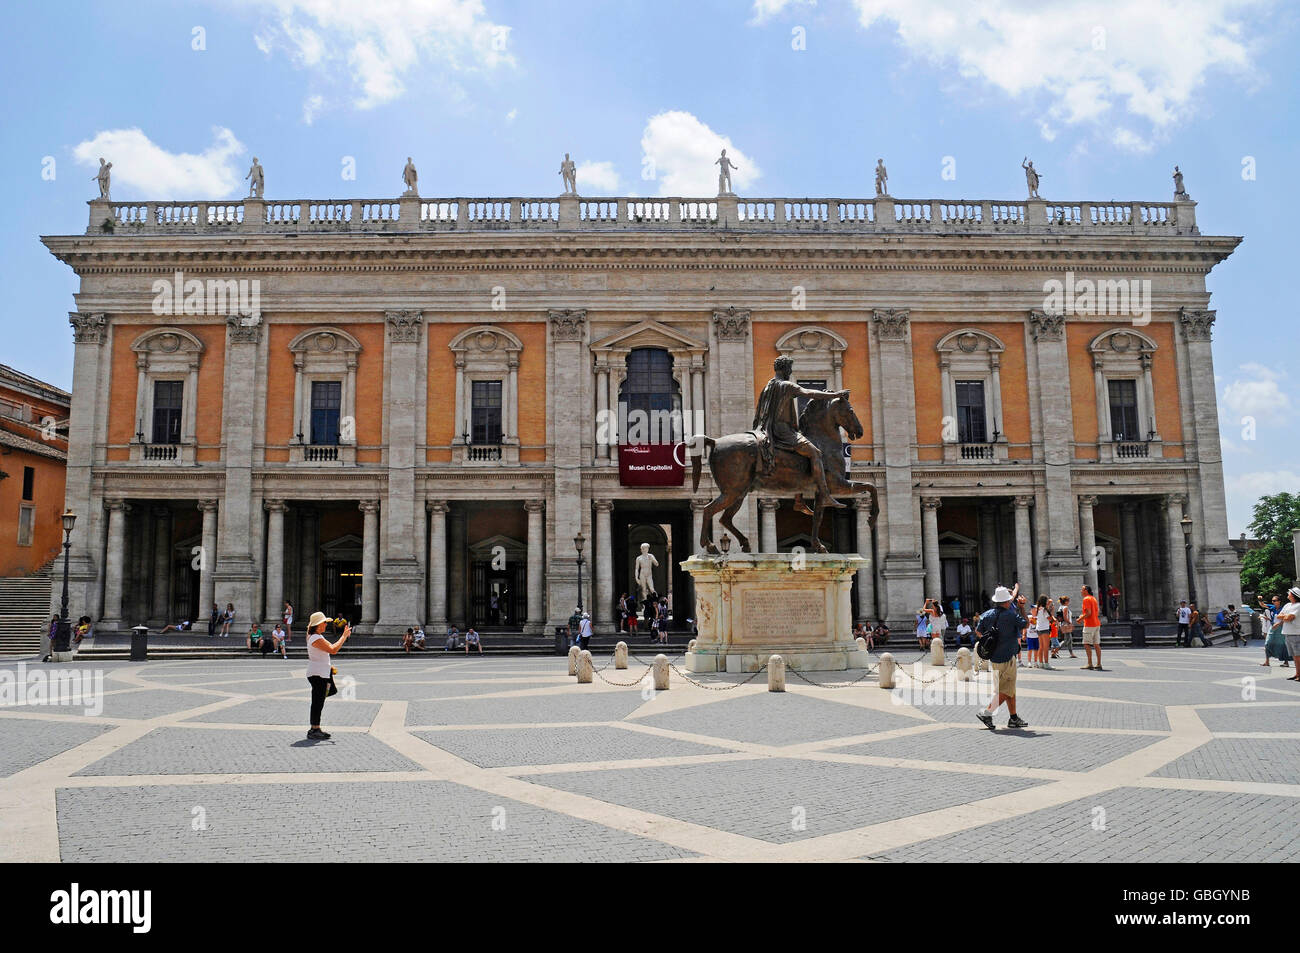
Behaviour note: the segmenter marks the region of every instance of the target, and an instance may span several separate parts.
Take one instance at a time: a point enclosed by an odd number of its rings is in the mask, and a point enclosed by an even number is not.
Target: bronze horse
[[[707,553],[716,554],[720,551],[713,540],[713,518],[721,510],[721,524],[739,540],[743,552],[751,552],[749,541],[733,524],[732,519],[750,492],[756,490],[776,491],[785,494],[801,494],[816,501],[813,508],[811,537],[816,553],[828,552],[818,536],[824,504],[819,497],[810,462],[792,451],[775,449],[775,465],[770,473],[759,474],[759,441],[752,430],[716,438],[700,435],[704,446],[713,448],[708,466],[721,493],[704,509],[700,545]],[[874,491],[873,484],[848,479],[839,431],[842,426],[851,440],[861,439],[865,431],[847,398],[809,400],[799,416],[799,430],[821,453],[827,483],[833,495],[851,496]],[[701,472],[701,456],[692,456],[692,489],[697,491]]]

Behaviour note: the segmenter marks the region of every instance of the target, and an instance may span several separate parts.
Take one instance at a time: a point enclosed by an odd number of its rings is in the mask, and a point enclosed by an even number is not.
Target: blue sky
[[[751,195],[871,195],[874,159],[885,156],[896,197],[1022,198],[1024,154],[1042,171],[1045,198],[1168,200],[1172,165],[1182,166],[1203,233],[1246,236],[1242,247],[1209,277],[1218,315],[1214,346],[1232,534],[1242,532],[1259,493],[1300,489],[1300,446],[1294,440],[1300,388],[1294,357],[1300,338],[1289,281],[1294,269],[1298,147],[1295,119],[1297,7],[1286,3],[1146,0],[1141,3],[895,0],[768,0],[635,2],[455,0],[217,0],[205,3],[56,3],[10,6],[0,62],[6,96],[2,111],[0,266],[8,293],[0,317],[0,361],[69,388],[74,276],[39,245],[39,234],[82,231],[97,154],[114,159],[114,199],[209,198],[245,195],[244,175],[254,154],[265,166],[268,198],[394,197],[406,155],[415,157],[423,195],[555,195],[561,154],[573,153],[583,194],[711,194],[717,180],[710,159],[723,144],[736,161],[735,191]],[[1245,417],[1255,420],[1255,439],[1242,439]],[[942,178],[946,156],[956,178]]]

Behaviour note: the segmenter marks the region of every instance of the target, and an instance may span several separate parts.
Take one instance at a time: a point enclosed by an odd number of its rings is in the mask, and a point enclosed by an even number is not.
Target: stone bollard
[[[991,664],[986,660],[979,656],[978,652],[972,652],[971,655],[973,662],[973,672],[978,673],[987,670],[991,670]]]
[[[866,653],[868,650],[865,638],[861,637],[857,637],[855,641],[859,651]]]
[[[620,641],[615,645],[614,658],[614,668],[617,670],[626,670],[628,667],[628,646],[624,641]]]
[[[568,673],[571,677],[577,674],[577,666],[580,650],[576,645],[569,648],[568,656]]]
[[[785,661],[779,654],[772,654],[769,659],[767,671],[768,675],[768,691],[773,692],[785,692]]]
[[[886,689],[891,689],[895,688],[896,667],[894,658],[891,653],[886,652],[881,655],[878,668],[878,681],[879,687]]]
[[[652,667],[653,671],[653,682],[655,691],[664,691],[669,689],[669,684],[670,666],[668,657],[663,654],[659,654],[654,658]]]
[[[956,667],[958,674],[958,679],[962,681],[970,681],[972,677],[972,656],[973,654],[969,648],[963,646],[958,649],[956,657]]]
[[[576,670],[577,682],[580,684],[588,684],[593,682],[593,662],[591,653],[586,650],[582,650],[578,656]]]
[[[692,639],[688,642],[686,650],[687,654],[694,652],[696,647],[697,641],[696,639]]]
[[[942,638],[937,636],[931,639],[930,648],[930,664],[937,666],[943,666],[945,663],[944,647]]]

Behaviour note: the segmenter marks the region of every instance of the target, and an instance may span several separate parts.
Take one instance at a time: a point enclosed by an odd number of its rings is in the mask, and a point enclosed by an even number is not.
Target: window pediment
[[[341,354],[354,355],[362,350],[362,345],[350,334],[336,327],[318,327],[302,332],[293,339],[288,346],[290,351],[298,355],[327,357]]]
[[[704,353],[708,348],[707,342],[694,337],[666,324],[652,320],[646,320],[615,332],[590,345],[591,351],[623,351],[645,347],[660,348],[671,351],[688,351]]]
[[[808,325],[793,330],[780,337],[776,343],[776,350],[785,355],[793,357],[800,353],[817,352],[842,352],[848,349],[847,341],[838,334],[824,327],[812,325]]]
[[[523,350],[523,343],[512,333],[504,329],[488,325],[481,325],[461,332],[448,345],[451,350],[459,354],[472,354],[476,356],[491,357],[517,353]]]

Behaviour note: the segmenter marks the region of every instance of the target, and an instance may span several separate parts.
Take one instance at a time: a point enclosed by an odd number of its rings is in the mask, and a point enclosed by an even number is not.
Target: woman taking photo
[[[322,709],[332,682],[331,657],[336,654],[350,637],[352,630],[350,624],[345,626],[339,639],[332,643],[326,639],[324,633],[328,620],[324,613],[317,611],[310,616],[307,635],[307,652],[308,656],[307,677],[312,690],[310,717],[310,727],[306,739],[315,741],[328,740],[331,736],[320,728]]]

